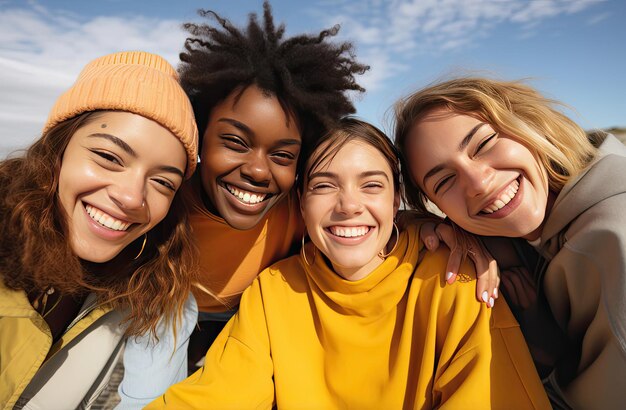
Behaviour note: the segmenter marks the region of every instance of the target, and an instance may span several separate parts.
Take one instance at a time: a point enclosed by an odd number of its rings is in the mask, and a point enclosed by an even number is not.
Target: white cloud
[[[357,2],[335,1],[327,1],[328,5],[338,9],[330,18],[319,11],[313,13],[328,24],[341,24],[342,28],[341,36],[349,39],[359,46],[359,57],[371,65],[373,73],[367,79],[370,90],[382,88],[380,82],[411,65],[406,63],[418,55],[432,55],[459,50],[471,46],[485,37],[497,24],[508,24],[518,26],[520,30],[520,37],[532,37],[537,26],[548,19],[561,15],[580,12],[605,0],[504,0],[500,1],[464,0],[362,0]]]
[[[590,18],[587,22],[588,25],[594,25],[606,20],[607,19],[611,17],[611,14],[607,12],[608,13],[604,13],[598,14]]]
[[[8,147],[25,146],[39,133],[49,109],[58,95],[71,84],[82,67],[93,58],[115,51],[139,49],[160,54],[175,65],[185,37],[178,20],[137,17],[98,16],[87,18],[70,13],[51,9],[33,0],[25,2],[18,8],[0,0],[0,108],[0,158],[6,154]],[[328,26],[339,23],[343,26],[339,37],[353,41],[358,48],[359,61],[372,65],[371,70],[358,81],[370,91],[382,90],[389,79],[408,70],[417,55],[435,55],[471,47],[485,37],[499,24],[509,24],[519,27],[522,36],[532,36],[537,25],[559,15],[578,13],[603,0],[342,0],[318,0],[313,13],[321,25]],[[589,20],[589,24],[594,24],[606,18],[602,13]]]
[[[4,157],[10,150],[28,145],[40,132],[49,110],[58,96],[71,85],[84,65],[94,58],[112,52],[127,50],[142,50],[160,54],[175,66],[186,35],[180,28],[180,21],[172,20],[151,19],[143,17],[108,17],[104,16],[82,19],[77,16],[48,9],[33,2],[29,8],[0,9],[0,158]]]

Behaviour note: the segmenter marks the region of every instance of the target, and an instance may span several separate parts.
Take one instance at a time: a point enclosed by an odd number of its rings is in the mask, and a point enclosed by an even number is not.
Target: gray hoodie
[[[626,403],[626,147],[610,134],[601,146],[599,155],[586,170],[566,184],[559,194],[546,220],[537,250],[547,259],[547,267],[541,281],[544,293],[556,320],[579,351],[580,357],[577,370],[573,380],[560,391],[564,399],[574,408],[623,408]]]

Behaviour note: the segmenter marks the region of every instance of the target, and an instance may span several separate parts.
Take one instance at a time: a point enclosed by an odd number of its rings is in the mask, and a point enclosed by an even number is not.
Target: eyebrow
[[[481,122],[472,128],[468,133],[463,139],[459,145],[457,149],[459,151],[463,151],[467,146],[470,142],[474,135],[482,126],[487,125],[486,123]]]
[[[251,135],[255,135],[254,131],[250,127],[243,123],[234,119],[230,118],[219,118],[217,122],[224,122],[229,124],[239,129],[245,133]],[[277,141],[277,145],[298,145],[298,146],[302,145],[301,141],[297,139],[289,138],[285,138]]]
[[[245,124],[233,119],[229,118],[220,118],[219,117],[218,122],[224,122],[234,126],[235,127],[249,134],[253,134],[253,133],[252,129]]]
[[[87,136],[89,137],[106,139],[122,149],[127,153],[133,157],[137,159],[137,153],[125,142],[119,138],[109,134],[103,133],[95,133]],[[159,170],[166,172],[170,172],[179,175],[184,178],[184,173],[178,167],[164,165],[159,167]]]
[[[381,176],[385,177],[386,180],[389,181],[389,177],[386,173],[382,171],[378,171],[374,170],[375,171],[367,171],[360,174],[359,175],[360,178],[368,177],[373,176]],[[311,174],[308,179],[310,180],[312,179],[321,177],[336,178],[338,177],[338,174],[330,172],[317,172]]]
[[[472,128],[466,135],[459,144],[456,151],[463,151],[469,144],[476,132],[482,127],[488,124],[481,122]],[[423,178],[422,181],[423,186],[426,186],[426,180],[430,178],[443,169],[444,169],[444,164],[439,164],[427,172]]]
[[[137,154],[128,144],[119,138],[109,134],[103,133],[94,133],[87,136],[89,137],[100,138],[108,140],[116,145],[122,149],[127,153],[132,156],[136,158]]]
[[[182,178],[184,178],[184,174],[179,168],[172,166],[162,166],[158,168],[158,169],[164,172],[170,172],[178,175]]]

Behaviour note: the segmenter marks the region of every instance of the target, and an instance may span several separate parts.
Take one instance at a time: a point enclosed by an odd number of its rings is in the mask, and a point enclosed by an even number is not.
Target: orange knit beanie
[[[167,61],[158,55],[138,51],[115,53],[98,58],[89,63],[82,71],[73,86],[58,98],[49,115],[43,131],[45,133],[58,124],[85,112],[99,110],[115,110],[131,112],[153,120],[170,130],[183,144],[188,156],[186,177],[191,176],[196,168],[198,133],[192,108],[188,98],[179,83],[177,73]]]

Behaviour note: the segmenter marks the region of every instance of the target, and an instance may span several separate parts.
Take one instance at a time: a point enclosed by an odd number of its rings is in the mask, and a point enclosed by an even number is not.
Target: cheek
[[[292,166],[276,168],[272,173],[277,186],[281,192],[286,192],[290,190],[293,186],[295,182],[296,174],[296,166],[295,164]]]
[[[169,198],[161,197],[161,198],[148,199],[148,205],[151,212],[151,228],[159,223],[165,218],[169,211],[173,198]]]
[[[302,205],[302,216],[306,226],[309,231],[310,232],[314,231],[321,223],[322,218],[326,208],[328,208],[329,201],[318,201],[319,198],[311,198],[303,200],[305,201]]]

